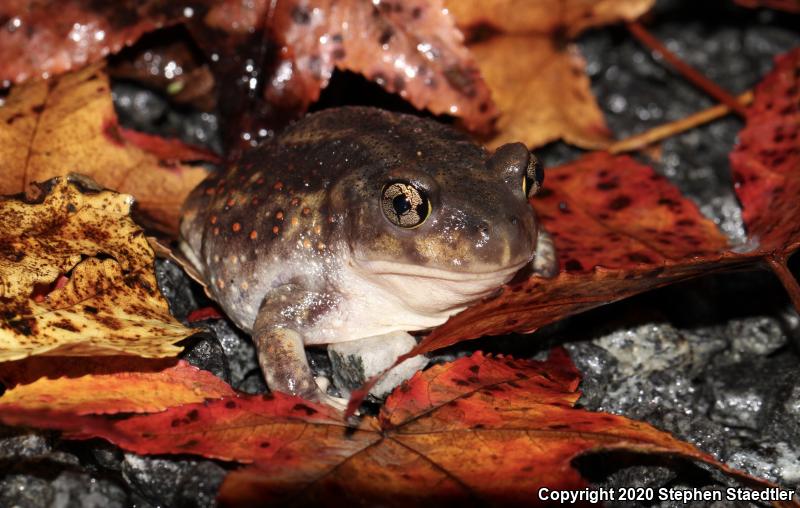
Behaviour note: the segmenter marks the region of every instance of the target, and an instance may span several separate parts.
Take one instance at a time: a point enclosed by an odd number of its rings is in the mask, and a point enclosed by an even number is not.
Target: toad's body
[[[374,336],[398,330],[410,331],[431,328],[498,287],[535,256],[538,228],[522,184],[526,174],[533,176],[529,153],[521,144],[505,145],[489,160],[484,150],[450,128],[428,120],[367,108],[340,108],[309,115],[276,138],[249,153],[235,166],[202,182],[186,202],[181,230],[185,251],[205,277],[214,296],[236,324],[253,335],[259,354],[259,361],[271,388],[313,398],[316,392],[303,352],[303,344],[323,344]]]

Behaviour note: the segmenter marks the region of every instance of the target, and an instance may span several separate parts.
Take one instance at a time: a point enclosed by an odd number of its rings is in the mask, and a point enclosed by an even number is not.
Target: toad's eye
[[[542,187],[544,179],[544,168],[536,157],[532,153],[529,162],[522,180],[522,185],[523,193],[529,198],[537,194]]]
[[[403,181],[393,181],[383,187],[381,199],[381,207],[384,214],[394,225],[409,229],[419,227],[431,213],[431,204],[424,190],[409,182]]]

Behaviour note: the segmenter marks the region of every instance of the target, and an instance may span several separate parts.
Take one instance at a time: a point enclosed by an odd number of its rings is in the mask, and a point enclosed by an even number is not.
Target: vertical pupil
[[[394,197],[393,202],[393,207],[395,211],[399,216],[407,212],[411,208],[411,204],[405,195],[401,194]]]

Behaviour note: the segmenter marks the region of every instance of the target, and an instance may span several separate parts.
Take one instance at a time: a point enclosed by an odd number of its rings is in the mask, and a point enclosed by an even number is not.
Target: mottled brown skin
[[[363,107],[345,107],[315,113],[287,128],[281,135],[246,154],[238,164],[202,182],[186,201],[181,229],[185,251],[207,279],[213,295],[238,326],[253,334],[262,367],[270,389],[321,399],[305,358],[303,346],[369,337],[398,330],[411,331],[434,327],[478,298],[485,297],[535,257],[538,226],[521,183],[532,165],[530,153],[520,143],[502,146],[493,157],[453,129],[430,120]],[[395,181],[410,182],[430,200],[430,215],[419,227],[405,228],[392,223],[381,207],[385,188]],[[540,252],[536,269],[547,272],[555,265],[551,252]]]

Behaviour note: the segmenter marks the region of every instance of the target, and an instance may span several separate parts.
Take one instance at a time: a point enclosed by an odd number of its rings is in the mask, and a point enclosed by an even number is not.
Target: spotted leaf
[[[39,199],[0,198],[0,346],[0,362],[41,354],[79,356],[128,354],[149,357],[172,356],[181,350],[172,344],[194,333],[171,317],[167,303],[159,292],[153,271],[154,256],[141,230],[129,216],[132,196],[97,189],[95,183],[80,179],[59,178],[46,185],[35,186]]]

